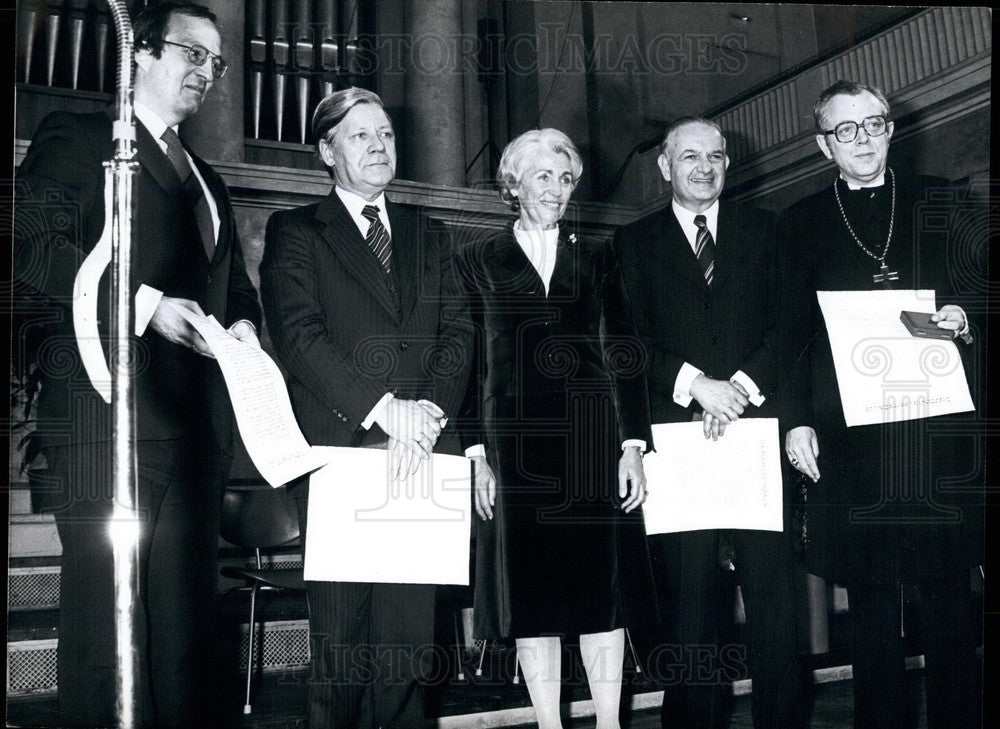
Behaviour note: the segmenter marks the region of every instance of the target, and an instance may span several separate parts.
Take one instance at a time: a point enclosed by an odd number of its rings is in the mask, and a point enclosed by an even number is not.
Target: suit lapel
[[[498,282],[504,287],[504,291],[513,294],[536,294],[543,295],[545,290],[542,280],[526,255],[517,242],[512,227],[506,230],[504,235],[498,239],[494,252],[493,260]]]
[[[662,235],[651,236],[650,242],[661,252],[668,271],[689,279],[701,287],[708,288],[704,275],[685,234],[671,208],[668,204],[665,213]]]
[[[347,210],[332,188],[330,193],[318,206],[316,217],[324,225],[322,233],[324,239],[346,270],[362,283],[369,292],[398,323],[399,317],[393,297],[385,284],[385,276],[378,261],[372,254],[360,232]]]
[[[212,262],[213,267],[217,265],[224,259],[228,249],[229,242],[232,238],[232,224],[231,207],[229,203],[228,194],[217,175],[205,162],[188,150],[214,201],[219,219],[219,230],[214,251]]]
[[[154,181],[169,195],[174,198],[179,197],[179,191],[180,181],[176,172],[169,160],[145,126],[137,120],[136,124],[137,136],[136,142],[137,156],[140,163]]]
[[[549,287],[549,296],[558,295],[562,296],[573,295],[578,291],[576,277],[580,268],[576,262],[580,252],[578,247],[568,240],[570,233],[564,224],[560,224],[556,252],[556,256]]]
[[[397,284],[399,301],[401,307],[400,320],[405,323],[412,312],[416,302],[422,280],[421,269],[426,251],[422,243],[419,215],[386,200],[386,212],[389,218],[391,230],[392,270]]]
[[[743,235],[739,226],[739,216],[735,207],[720,203],[720,210],[718,218],[717,235],[715,250],[715,266],[713,274],[713,282],[711,288],[716,291],[726,282],[731,275],[737,259],[741,252]]]
[[[141,165],[175,205],[188,209],[180,193],[180,181],[175,169],[154,138],[142,123],[137,120],[136,126],[137,132],[136,146],[138,159]],[[199,171],[215,203],[220,225],[211,265],[216,266],[224,259],[228,249],[228,242],[232,233],[232,224],[227,194],[213,170],[202,160],[184,146]]]

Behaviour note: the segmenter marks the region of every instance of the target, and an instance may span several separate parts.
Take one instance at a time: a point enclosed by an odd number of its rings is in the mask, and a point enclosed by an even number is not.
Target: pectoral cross
[[[889,271],[888,267],[884,261],[881,261],[880,272],[881,273],[873,275],[873,282],[877,284],[882,284],[884,288],[888,289],[892,288],[890,282],[899,280],[898,272],[894,271]]]

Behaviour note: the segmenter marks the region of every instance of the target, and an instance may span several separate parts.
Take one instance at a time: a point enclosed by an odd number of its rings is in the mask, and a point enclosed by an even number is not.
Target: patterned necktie
[[[202,187],[192,169],[177,133],[172,129],[168,127],[160,137],[167,144],[167,155],[181,182],[181,193],[193,209],[205,252],[210,261],[214,257],[216,241],[214,227],[209,206]]]
[[[367,244],[373,252],[387,274],[391,274],[391,239],[379,216],[379,207],[372,205],[365,205],[361,215],[371,223],[365,237]]]
[[[696,238],[695,254],[701,267],[707,283],[711,286],[714,268],[714,254],[715,244],[712,236],[707,227],[706,217],[703,215],[695,215],[694,222],[698,230]]]

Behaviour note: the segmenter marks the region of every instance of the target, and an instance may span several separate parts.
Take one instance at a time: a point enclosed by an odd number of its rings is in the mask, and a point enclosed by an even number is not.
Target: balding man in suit
[[[709,120],[694,117],[677,120],[666,132],[657,164],[673,192],[670,206],[618,231],[615,243],[641,338],[649,354],[647,373],[653,423],[702,421],[706,437],[723,438],[726,427],[742,416],[775,417],[768,396],[774,384],[774,263],[770,215],[760,210],[719,202],[729,161],[721,128]],[[700,530],[649,537],[664,630],[648,651],[649,671],[664,683],[663,729],[712,729],[722,722],[720,684],[734,680],[734,663],[748,661],[753,684],[752,712],[757,729],[793,728],[803,713],[798,706],[802,688],[795,619],[791,542],[786,533],[748,530]],[[732,646],[720,645],[719,605],[721,592],[720,537],[729,539],[746,609],[748,656]]]

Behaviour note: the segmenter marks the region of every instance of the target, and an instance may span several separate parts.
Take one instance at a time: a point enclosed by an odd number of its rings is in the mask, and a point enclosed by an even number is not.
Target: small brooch
[[[577,241],[577,237],[575,233],[571,233],[568,237],[568,242],[574,245]]]

